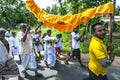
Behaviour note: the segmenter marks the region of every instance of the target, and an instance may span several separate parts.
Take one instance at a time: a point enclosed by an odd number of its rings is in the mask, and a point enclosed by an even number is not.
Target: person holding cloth
[[[81,69],[82,68],[86,68],[86,67],[82,62],[80,52],[80,41],[84,35],[85,33],[85,29],[84,31],[81,35],[80,37],[79,31],[79,27],[76,27],[71,34],[72,46],[72,54],[63,62],[66,64],[68,64],[68,61],[75,56],[76,56],[77,60],[79,61]]]
[[[105,30],[105,26],[101,23],[97,23],[93,25],[92,28],[92,35],[93,35],[91,40],[90,42],[89,49],[89,53],[90,59],[88,65],[89,76],[89,80],[108,80],[107,75],[108,68],[112,63],[114,59],[114,56],[113,55],[109,57],[108,56],[108,51],[111,49],[113,49],[113,46],[111,46],[107,48],[106,49],[106,45],[105,45],[103,40],[104,40],[106,34]]]

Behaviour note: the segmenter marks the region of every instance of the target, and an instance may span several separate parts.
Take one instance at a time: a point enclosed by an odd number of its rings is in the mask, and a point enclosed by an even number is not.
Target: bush
[[[85,41],[81,43],[80,47],[81,53],[88,53],[89,51],[89,41]]]
[[[120,47],[116,48],[115,48],[113,52],[113,54],[117,55],[115,56],[120,56]]]

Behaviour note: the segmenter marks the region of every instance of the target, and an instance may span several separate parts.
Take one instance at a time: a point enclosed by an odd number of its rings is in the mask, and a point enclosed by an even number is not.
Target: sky
[[[52,3],[53,4],[57,3],[53,0],[34,0],[39,7],[42,8],[46,8],[48,6],[52,7]],[[120,7],[120,0],[116,0],[116,6],[119,5]],[[24,1],[26,0],[22,0]]]
[[[116,0],[116,6],[119,5],[120,7],[120,0]]]
[[[38,5],[42,8],[46,8],[48,6],[52,7],[52,4],[55,4],[55,1],[51,0],[34,0],[37,4]]]
[[[52,4],[55,4],[56,1],[52,0],[34,0],[37,5],[41,8],[46,8],[48,6],[52,7]],[[22,0],[25,1],[27,0]]]

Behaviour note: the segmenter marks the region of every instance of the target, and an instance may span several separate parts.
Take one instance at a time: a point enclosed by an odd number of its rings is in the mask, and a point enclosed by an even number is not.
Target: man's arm
[[[114,55],[110,55],[112,56],[108,59],[99,59],[100,64],[104,67],[107,67],[111,65],[114,60]]]
[[[40,25],[44,25],[42,24],[44,23],[40,22],[35,30],[35,33],[39,28],[40,27],[42,26]]]
[[[25,42],[25,41],[27,37],[28,32],[29,34],[30,28],[31,27],[27,27],[26,32],[25,30],[25,34],[21,40],[21,41]]]
[[[77,41],[81,40],[81,39],[85,34],[85,29],[84,31],[80,37],[75,37],[74,39]]]
[[[111,65],[112,64],[112,60],[106,59],[99,59],[99,61],[102,67],[107,67]]]
[[[101,44],[99,43],[100,44],[97,43],[93,45],[93,49],[92,49],[94,53],[94,54],[98,60],[102,67],[107,67],[111,65],[114,59],[114,56],[111,57],[113,58],[105,58],[109,56],[105,55],[106,54],[104,49],[103,49]]]
[[[84,31],[81,35],[81,36],[77,38],[78,37],[74,38],[76,41],[82,40],[81,39],[85,34],[86,30],[86,26],[84,29]]]

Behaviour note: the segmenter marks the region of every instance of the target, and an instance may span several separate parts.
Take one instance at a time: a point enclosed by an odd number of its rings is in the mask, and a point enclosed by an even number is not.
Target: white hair
[[[0,31],[5,31],[5,32],[7,31],[3,28],[0,28]]]
[[[28,25],[24,23],[21,23],[20,26],[21,27],[25,25],[26,26]]]

